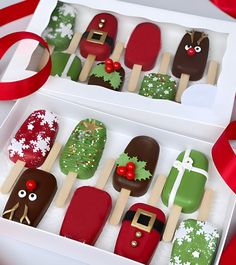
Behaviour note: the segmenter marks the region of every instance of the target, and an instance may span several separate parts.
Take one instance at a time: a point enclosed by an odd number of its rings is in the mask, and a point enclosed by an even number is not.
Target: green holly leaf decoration
[[[122,82],[120,73],[116,71],[115,71],[111,73],[107,73],[105,69],[105,64],[103,63],[99,63],[101,64],[96,65],[93,69],[91,73],[91,75],[95,75],[97,77],[102,77],[105,82],[109,82],[111,85],[115,90],[119,89],[121,82]]]
[[[150,172],[150,171],[145,169],[146,165],[146,162],[144,161],[138,161],[138,158],[136,157],[129,157],[126,153],[122,153],[116,161],[116,165],[119,166],[127,166],[125,165],[129,162],[131,162],[135,163],[135,181],[139,180],[137,181],[145,180],[149,179],[152,175]]]

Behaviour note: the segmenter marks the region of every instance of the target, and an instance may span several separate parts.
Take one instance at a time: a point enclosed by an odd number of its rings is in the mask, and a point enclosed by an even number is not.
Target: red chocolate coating
[[[102,230],[110,213],[111,209],[112,203],[110,195],[106,192],[102,190],[92,187],[87,186],[83,186],[76,190],[69,205],[61,227],[60,234],[61,235],[71,239],[85,243],[90,245],[94,245]]]
[[[129,157],[137,157],[139,161],[145,161],[146,165],[145,169],[150,171],[152,176],[148,179],[144,180],[129,180],[126,178],[117,174],[117,167],[113,176],[113,185],[116,190],[119,191],[123,188],[131,191],[130,195],[136,197],[141,196],[145,194],[151,182],[153,174],[155,170],[157,162],[159,155],[159,145],[153,138],[146,136],[138,136],[133,138],[125,149],[124,153],[128,154]]]
[[[138,25],[136,27],[133,31],[129,39],[125,52],[125,65],[131,69],[132,69],[134,64],[142,65],[142,70],[147,71],[151,70],[154,66],[160,50],[161,46],[161,32],[159,27],[152,23],[146,22]]]
[[[117,32],[117,19],[112,15],[108,13],[100,13],[95,16],[87,27],[86,32],[90,32],[92,30],[107,32],[107,36],[111,38],[112,39],[114,44],[115,44]],[[82,56],[86,58],[89,54],[94,55],[96,55],[96,60],[99,61],[104,61],[109,57],[113,50],[110,45],[106,42],[103,44],[94,43],[89,41],[85,38],[82,38],[79,45],[80,47],[80,52]],[[105,23],[104,23],[102,28],[99,28],[99,23],[101,23],[101,20],[105,20]]]
[[[49,111],[43,110],[37,110],[30,114],[28,118],[24,122],[19,129],[12,140],[8,148],[9,152],[9,159],[15,163],[19,160],[26,162],[26,167],[31,168],[36,168],[41,166],[45,160],[55,140],[58,130],[58,123],[55,114]]]
[[[152,228],[150,232],[141,229],[131,225],[131,220],[123,220],[122,224],[116,243],[114,253],[119,255],[133,260],[145,264],[149,264],[154,253],[162,236],[162,232],[158,232],[156,229]],[[149,212],[156,215],[155,219],[165,224],[166,221],[164,213],[159,209],[149,205],[141,203],[136,203],[128,210],[137,212],[138,208]],[[132,240],[137,242],[137,246],[135,247],[131,245]],[[137,232],[141,233],[141,237],[137,237]]]
[[[173,75],[180,78],[182,73],[190,75],[190,81],[196,81],[202,78],[206,65],[208,56],[209,48],[209,40],[207,36],[201,40],[202,35],[203,37],[203,32],[195,31],[193,35],[193,42],[191,38],[191,34],[186,33],[182,39],[176,52],[173,63],[172,70]]]
[[[3,212],[3,218],[10,219],[11,212],[5,212],[12,209],[18,204],[11,219],[11,220],[32,226],[36,227],[44,215],[48,208],[56,192],[57,188],[57,183],[55,177],[51,174],[42,170],[36,169],[26,169],[20,177],[12,191],[10,196],[6,204],[5,208]],[[36,188],[32,191],[28,190],[26,183],[30,180],[36,182]],[[30,222],[28,224],[26,217],[21,221],[25,210],[28,206],[27,216]]]

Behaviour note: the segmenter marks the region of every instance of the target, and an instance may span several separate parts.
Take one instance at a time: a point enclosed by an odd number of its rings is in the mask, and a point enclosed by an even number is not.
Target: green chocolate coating
[[[61,77],[65,67],[71,55],[67,53],[59,52],[54,52],[51,57],[52,61],[52,65],[51,74],[53,76],[57,75]],[[71,80],[76,81],[78,80],[82,67],[81,61],[79,57],[75,56],[75,57],[72,62],[68,71],[66,74],[66,78],[70,78]]]
[[[54,46],[56,51],[62,51],[68,48],[69,45],[74,34],[74,26],[76,18],[76,9],[72,6],[71,5],[60,2],[58,2],[58,3],[51,15],[49,23],[47,27],[42,34],[42,37],[46,40],[49,45]]]
[[[170,76],[165,74],[161,74],[151,73],[145,76],[144,76],[139,93],[139,94],[143,96],[148,97],[155,99],[158,99],[175,100],[175,97],[177,88],[175,80]]]
[[[206,177],[202,174],[185,169],[182,179],[179,186],[175,197],[174,204],[182,207],[182,213],[192,213],[198,209],[202,199],[204,192],[204,188],[206,181]],[[179,172],[177,168],[172,167],[169,174],[162,192],[162,200],[164,204],[168,207],[169,197],[171,193],[174,184]],[[200,152],[195,150],[191,150],[190,155],[193,161],[193,166],[208,171],[208,159],[204,154]],[[185,151],[181,152],[177,158],[177,160],[182,162],[184,157]]]
[[[86,179],[91,178],[94,174],[98,166],[100,159],[102,155],[106,140],[106,129],[104,124],[99,121],[92,119],[87,119],[80,121],[73,131],[68,140],[64,148],[60,158],[60,167],[62,172],[66,175],[70,172],[77,173],[77,178],[82,179]]]
[[[171,265],[178,265],[182,264],[183,265],[187,264],[192,265],[208,265],[213,264],[214,259],[217,247],[219,238],[220,236],[218,232],[210,223],[206,222],[199,221],[191,219],[189,219],[182,222],[177,230],[175,235],[175,239],[172,250],[170,262]]]

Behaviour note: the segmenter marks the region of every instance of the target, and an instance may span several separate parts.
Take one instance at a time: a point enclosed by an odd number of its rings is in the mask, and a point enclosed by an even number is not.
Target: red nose
[[[187,52],[188,56],[194,56],[196,52],[194,48],[192,47],[188,49]]]
[[[32,180],[28,180],[26,183],[26,186],[27,190],[31,192],[32,191],[33,191],[37,188],[37,184],[36,181],[31,179]]]

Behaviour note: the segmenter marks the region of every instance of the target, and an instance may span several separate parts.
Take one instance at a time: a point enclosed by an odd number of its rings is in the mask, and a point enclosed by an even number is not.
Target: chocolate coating
[[[20,177],[11,193],[11,194],[6,204],[3,214],[3,218],[10,219],[14,221],[36,227],[44,215],[48,208],[55,194],[57,189],[57,185],[56,178],[51,174],[42,170],[36,169],[26,169]],[[34,191],[29,191],[26,186],[26,182],[29,180],[35,181],[36,187]],[[25,217],[26,218],[22,219],[25,211],[26,211]],[[5,212],[10,210],[13,209],[13,212]],[[12,218],[9,217],[13,214]]]
[[[153,174],[155,170],[157,162],[159,155],[159,145],[153,138],[146,136],[138,136],[133,138],[125,149],[124,153],[128,154],[129,157],[137,157],[139,161],[145,161],[146,163],[145,169],[150,171],[152,176],[148,179],[144,180],[129,180],[124,177],[117,174],[115,169],[113,177],[113,185],[116,190],[119,191],[123,188],[131,191],[131,196],[137,197],[141,196],[145,194],[151,182]]]
[[[102,65],[104,65],[104,70],[97,73],[93,70],[92,73],[89,78],[88,83],[90,85],[96,85],[100,86],[113,90],[117,91],[121,91],[124,81],[125,76],[125,72],[122,66],[121,69],[115,71],[109,74],[110,73],[106,73],[105,69],[105,65],[104,63],[100,63],[95,67],[97,68]],[[117,79],[117,75],[119,78],[119,80],[115,80],[113,79]],[[119,74],[118,76],[117,73]]]
[[[185,34],[180,43],[174,58],[172,69],[173,76],[180,78],[182,73],[190,75],[190,81],[196,81],[202,78],[206,65],[208,56],[209,48],[209,40],[207,36],[204,37],[204,32],[193,31]],[[188,53],[188,49],[194,48],[193,53],[195,54],[189,55]]]

